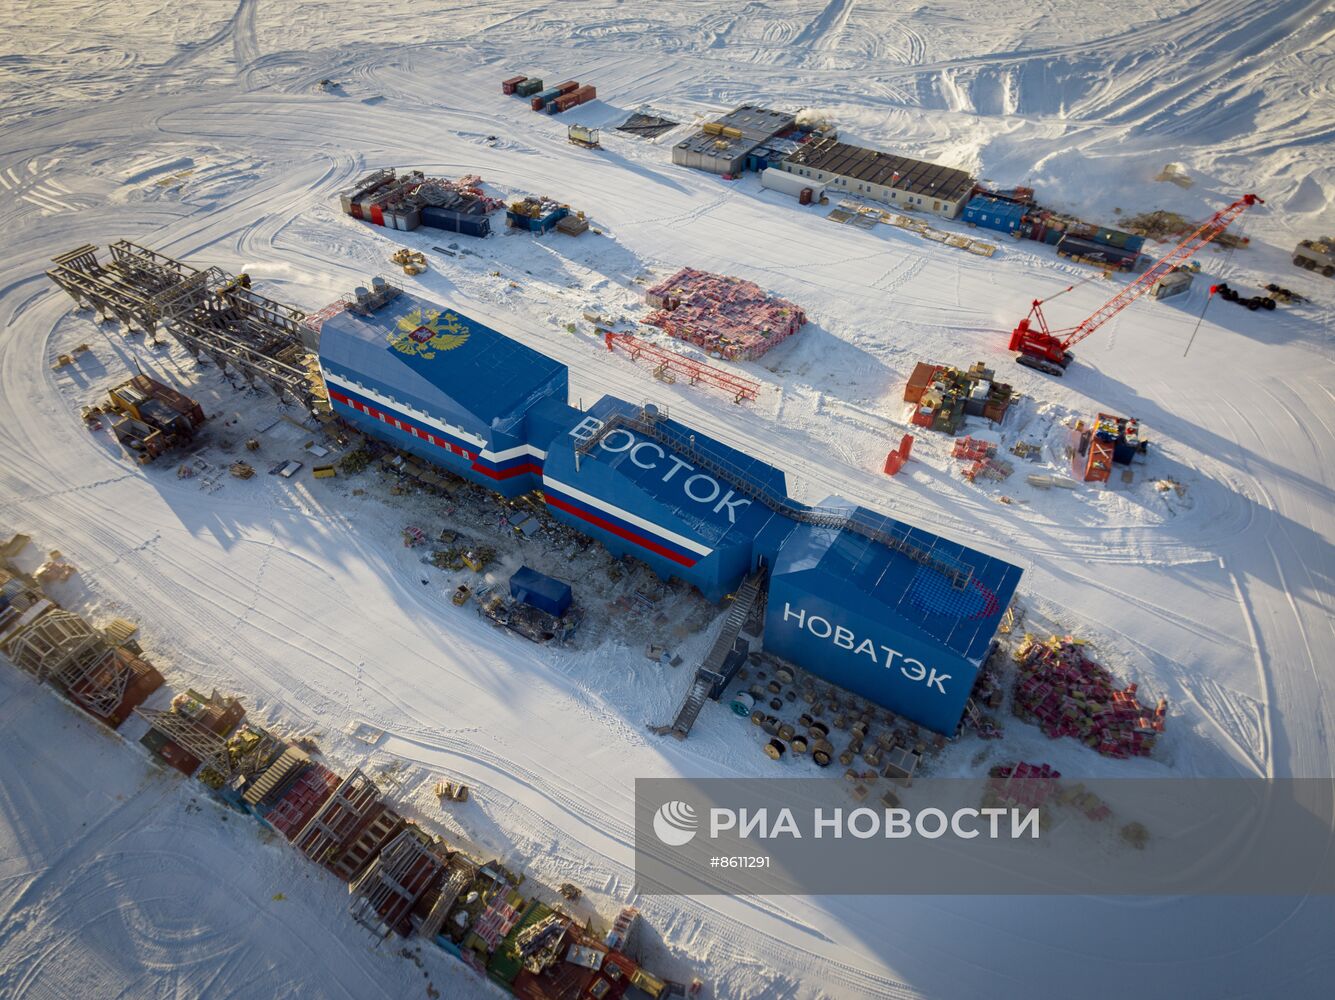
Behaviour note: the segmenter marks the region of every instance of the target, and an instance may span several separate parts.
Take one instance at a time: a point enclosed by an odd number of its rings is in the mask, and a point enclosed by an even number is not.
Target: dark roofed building
[[[965,171],[872,149],[856,146],[833,139],[825,139],[803,145],[779,165],[781,169],[826,185],[835,190],[918,211],[929,211],[947,218],[958,218],[974,189],[974,179]]]

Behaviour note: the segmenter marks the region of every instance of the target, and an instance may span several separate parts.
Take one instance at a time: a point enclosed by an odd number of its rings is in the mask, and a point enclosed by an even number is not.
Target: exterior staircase
[[[748,576],[736,593],[713,644],[702,665],[697,671],[693,682],[669,730],[676,738],[683,739],[688,735],[706,700],[717,697],[728,678],[724,675],[724,666],[744,625],[764,593],[768,570],[762,567]]]

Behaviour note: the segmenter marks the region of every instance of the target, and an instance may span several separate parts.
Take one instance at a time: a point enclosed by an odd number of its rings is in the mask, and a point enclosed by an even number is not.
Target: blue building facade
[[[736,590],[746,575],[763,564],[770,572],[765,648],[815,674],[939,732],[953,732],[1022,571],[1012,564],[862,508],[845,505],[833,516],[813,517],[811,509],[788,498],[784,472],[657,412],[606,395],[585,412],[569,405],[566,367],[454,311],[402,294],[374,310],[348,311],[325,321],[318,350],[334,412],[369,434],[510,497],[539,489],[553,517],[598,540],[616,556],[634,555],[664,578],[682,578],[715,602]]]
[[[981,227],[1004,232],[1015,233],[1020,227],[1027,208],[1023,205],[1000,199],[977,195],[966,204],[962,217],[963,221]]]
[[[348,309],[324,321],[320,335],[319,360],[333,412],[361,430],[461,476],[512,497],[540,488],[545,449],[539,444],[553,420],[563,422],[574,410],[567,405],[568,375],[566,367],[470,318],[402,293],[374,310]],[[533,427],[545,428],[534,437]]]
[[[931,561],[923,561],[851,530],[799,524],[785,539],[773,562],[764,635],[765,649],[938,732],[951,733],[956,727],[1000,621],[1022,575],[1018,567],[860,508],[849,512],[860,520],[879,518],[886,536],[903,539],[914,551],[930,553]],[[953,579],[938,567],[948,568],[961,575]]]

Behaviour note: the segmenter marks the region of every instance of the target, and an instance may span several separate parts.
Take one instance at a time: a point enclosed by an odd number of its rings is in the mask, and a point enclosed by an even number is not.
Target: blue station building
[[[819,676],[938,732],[953,733],[1022,571],[1009,563],[868,510],[835,500],[815,509],[788,497],[785,473],[649,408],[606,395],[585,412],[569,405],[566,367],[470,318],[411,295],[362,291],[345,311],[323,321],[319,360],[334,412],[366,433],[509,497],[539,490],[554,517],[596,539],[616,555],[634,555],[665,578],[681,578],[716,603],[737,589],[744,577],[762,567],[770,573],[764,648]]]

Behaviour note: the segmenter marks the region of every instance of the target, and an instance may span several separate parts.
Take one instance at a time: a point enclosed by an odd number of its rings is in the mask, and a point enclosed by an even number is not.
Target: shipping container
[[[1133,270],[1139,257],[1138,253],[1098,243],[1091,240],[1067,234],[1057,246],[1057,253],[1062,256],[1076,258],[1093,263],[1110,265],[1122,270]]]
[[[420,224],[427,227],[481,238],[490,234],[490,222],[487,216],[461,212],[434,206],[422,208],[420,215]]]
[[[579,103],[584,103],[596,99],[597,95],[596,88],[592,85],[583,85],[575,91],[573,93],[580,98]]]
[[[966,204],[962,218],[968,224],[1002,232],[1014,233],[1020,229],[1026,211],[1025,206],[1008,201],[980,195],[974,197]]]
[[[554,89],[558,91],[559,95],[563,96],[573,92],[579,88],[580,84],[576,81],[571,80],[556,85]]]
[[[1141,251],[1145,241],[1144,237],[1104,227],[1100,227],[1093,237],[1096,242],[1137,253]]]
[[[558,617],[566,612],[572,603],[573,597],[570,585],[566,583],[540,573],[526,566],[522,566],[509,580],[510,595],[515,599],[553,616]]]
[[[562,95],[557,88],[549,88],[533,96],[530,103],[531,107],[534,111],[541,111],[548,102],[554,100]]]
[[[543,81],[539,78],[530,78],[516,85],[515,94],[522,97],[530,97],[543,89]]]
[[[515,94],[517,86],[525,81],[527,78],[523,76],[516,76],[502,82],[502,92],[506,95],[511,95]]]

